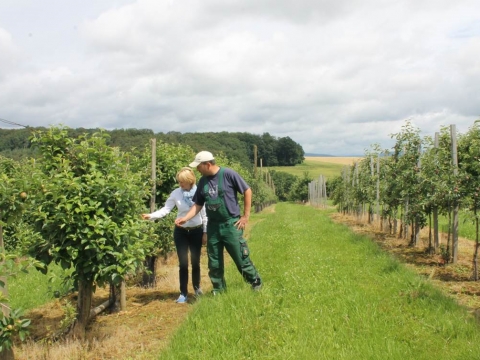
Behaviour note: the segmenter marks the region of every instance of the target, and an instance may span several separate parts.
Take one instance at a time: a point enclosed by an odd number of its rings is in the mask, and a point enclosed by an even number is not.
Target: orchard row
[[[155,158],[150,145],[146,144],[143,156],[136,156],[107,145],[108,134],[102,132],[87,134],[74,138],[68,136],[67,127],[53,127],[46,130],[34,132],[31,141],[39,153],[36,160],[31,159],[18,162],[0,156],[0,239],[10,251],[28,258],[32,264],[44,272],[52,261],[59,264],[65,269],[74,269],[70,280],[77,285],[78,291],[77,317],[73,331],[74,336],[83,338],[90,313],[92,295],[95,287],[107,284],[118,285],[129,275],[138,273],[147,257],[172,251],[171,228],[174,221],[151,222],[143,221],[139,215],[148,209],[154,188],[155,207],[162,206],[171,191],[177,186],[175,175],[180,168],[188,165],[194,157],[194,151],[188,146],[157,143]],[[253,189],[253,205],[257,206],[276,200],[273,191],[262,179],[255,178],[251,172],[219,154],[216,158],[218,164],[233,168],[243,176]],[[12,328],[8,328],[11,315],[4,314],[5,330],[0,330],[7,337],[1,340],[3,346],[8,347]],[[155,177],[152,181],[152,158],[154,157]],[[0,276],[7,275],[3,266],[0,270]],[[5,261],[8,257],[2,248],[2,255]],[[5,289],[3,281],[0,288]]]
[[[413,126],[410,122],[406,122],[399,133],[391,135],[396,141],[392,149],[384,150],[375,144],[365,154],[363,160],[345,169],[342,175],[334,179],[330,185],[331,192],[330,197],[341,212],[358,212],[366,207],[370,219],[376,215],[390,224],[390,232],[396,234],[398,221],[403,224],[398,230],[401,236],[407,237],[410,228],[410,242],[415,247],[418,242],[420,229],[428,225],[434,229],[434,234],[430,233],[429,246],[432,253],[440,251],[446,256],[446,260],[456,262],[458,249],[458,213],[460,209],[466,215],[468,220],[476,224],[476,239],[474,260],[474,276],[477,280],[477,256],[479,247],[478,214],[480,203],[480,124],[476,121],[465,134],[457,134],[455,126],[443,127],[433,137],[429,136],[421,137],[419,129]],[[441,248],[438,239],[438,215],[448,216],[449,222],[449,238],[453,240]]]

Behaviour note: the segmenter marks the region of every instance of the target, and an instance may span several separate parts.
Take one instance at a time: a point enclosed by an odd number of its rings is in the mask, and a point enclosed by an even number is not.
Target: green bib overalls
[[[218,197],[212,198],[209,193],[208,183],[204,185],[205,203],[205,207],[208,220],[207,233],[207,247],[209,274],[213,287],[213,292],[220,292],[226,290],[226,284],[224,276],[224,247],[235,263],[238,270],[246,281],[251,284],[260,277],[249,257],[249,251],[246,240],[243,237],[243,230],[238,230],[234,225],[239,219],[239,217],[232,217],[229,212],[225,204],[224,197],[223,177],[224,169],[220,168],[218,175]]]

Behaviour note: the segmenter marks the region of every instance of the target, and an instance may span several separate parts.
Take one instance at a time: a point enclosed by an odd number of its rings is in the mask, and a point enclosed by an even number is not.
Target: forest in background
[[[257,145],[257,158],[262,160],[262,166],[294,166],[303,162],[305,153],[301,145],[297,143],[289,137],[276,137],[266,133],[259,135],[242,132],[227,132],[183,133],[178,132],[156,133],[149,129],[115,129],[113,130],[102,130],[109,134],[108,144],[130,152],[135,148],[142,152],[149,143],[150,139],[155,138],[160,142],[189,146],[196,152],[207,150],[215,155],[221,153],[230,159],[238,162],[247,168],[251,168],[254,161],[254,145]],[[27,157],[36,157],[35,151],[29,140],[33,130],[46,130],[42,127],[29,127],[24,129],[0,129],[0,155],[17,160]],[[67,130],[72,138],[83,134],[92,134],[102,129],[71,128]]]

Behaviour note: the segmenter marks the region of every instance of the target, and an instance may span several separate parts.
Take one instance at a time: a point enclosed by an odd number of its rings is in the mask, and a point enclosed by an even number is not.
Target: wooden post
[[[126,285],[125,281],[123,281],[121,282],[120,291],[120,307],[121,311],[125,311],[126,309]]]
[[[152,194],[150,202],[150,211],[153,212],[155,211],[156,199],[156,138],[152,138],[154,139],[151,139],[152,146],[151,153],[152,157],[151,166],[152,191]]]
[[[254,157],[254,176],[256,180],[257,177],[257,145],[253,145]]]
[[[348,169],[345,165],[342,172],[343,182],[345,187],[344,192],[346,194],[345,199],[345,201],[343,209],[342,209],[344,214],[347,213],[348,213],[349,201],[349,193],[348,188],[349,184],[348,173]]]
[[[377,173],[376,188],[376,212],[377,220],[381,220],[379,212],[380,196],[380,158],[378,154],[377,156],[377,160],[376,169]]]
[[[369,203],[368,214],[368,223],[370,223],[374,221],[373,206],[372,202]],[[370,156],[370,165],[371,179],[373,179],[374,175],[374,163],[373,156]]]
[[[419,245],[418,244],[420,239],[420,226],[418,220],[418,215],[416,215],[414,221],[414,231],[415,231],[413,235],[413,244],[415,247]],[[419,173],[421,169],[421,144],[419,144],[418,147],[418,157],[417,166],[419,170],[418,169]]]
[[[126,309],[126,284],[124,279],[120,284],[120,309],[121,311],[125,311]]]
[[[156,204],[155,199],[156,201],[156,137],[151,140],[151,154],[152,158],[151,165],[152,192],[150,203],[150,212],[154,212]],[[156,283],[156,256],[148,256],[145,260],[145,268],[149,270],[150,274],[144,273],[142,280],[142,285],[145,287],[155,287]]]
[[[323,175],[320,175],[319,188],[319,193],[320,205],[325,208],[326,206],[326,193],[325,189],[326,179]]]
[[[479,220],[477,216],[477,209],[476,207],[474,208],[475,222],[476,235],[473,260],[473,275],[474,281],[478,281],[478,254],[480,245],[479,236]]]
[[[434,251],[437,252],[439,248],[440,244],[439,237],[438,216],[438,207],[435,205],[433,209],[433,213],[434,239]],[[439,132],[436,132],[435,135],[434,145],[435,149],[435,158],[437,161],[438,157],[437,153],[439,146]]]
[[[354,188],[358,188],[359,186],[359,171],[358,167],[359,167],[357,162],[355,162],[354,175]],[[357,204],[356,205],[356,212],[357,220],[360,220],[360,218],[362,214],[362,205],[363,204],[359,203]]]
[[[327,198],[328,200],[326,186],[327,179],[325,176],[324,180],[323,185],[324,204],[324,208],[327,208]]]
[[[314,206],[313,201],[313,196],[314,181],[313,181],[308,184],[308,199],[311,206]]]
[[[458,199],[455,198],[454,201],[453,217],[452,228],[452,247],[453,263],[457,263],[458,257],[458,232],[459,212],[459,208]],[[457,144],[456,139],[456,128],[453,124],[450,126],[451,138],[451,142],[452,150],[451,148],[452,157],[453,173],[455,181],[459,173],[458,172]],[[458,193],[458,188],[454,188],[454,192],[456,196]]]

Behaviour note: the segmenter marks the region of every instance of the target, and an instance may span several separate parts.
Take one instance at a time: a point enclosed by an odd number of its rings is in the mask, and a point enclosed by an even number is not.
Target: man
[[[224,247],[232,258],[243,277],[251,286],[253,290],[259,290],[262,285],[261,279],[250,258],[250,253],[246,241],[242,236],[250,215],[252,192],[249,186],[241,176],[232,169],[216,165],[213,155],[207,151],[202,151],[196,155],[195,160],[188,166],[195,167],[203,175],[198,184],[193,200],[194,204],[190,210],[184,217],[176,219],[175,223],[180,226],[193,217],[205,206],[208,220],[207,233],[207,246],[209,274],[213,287],[213,295],[226,290],[226,283],[224,277]],[[244,213],[241,217],[237,196],[238,192],[244,195]]]

